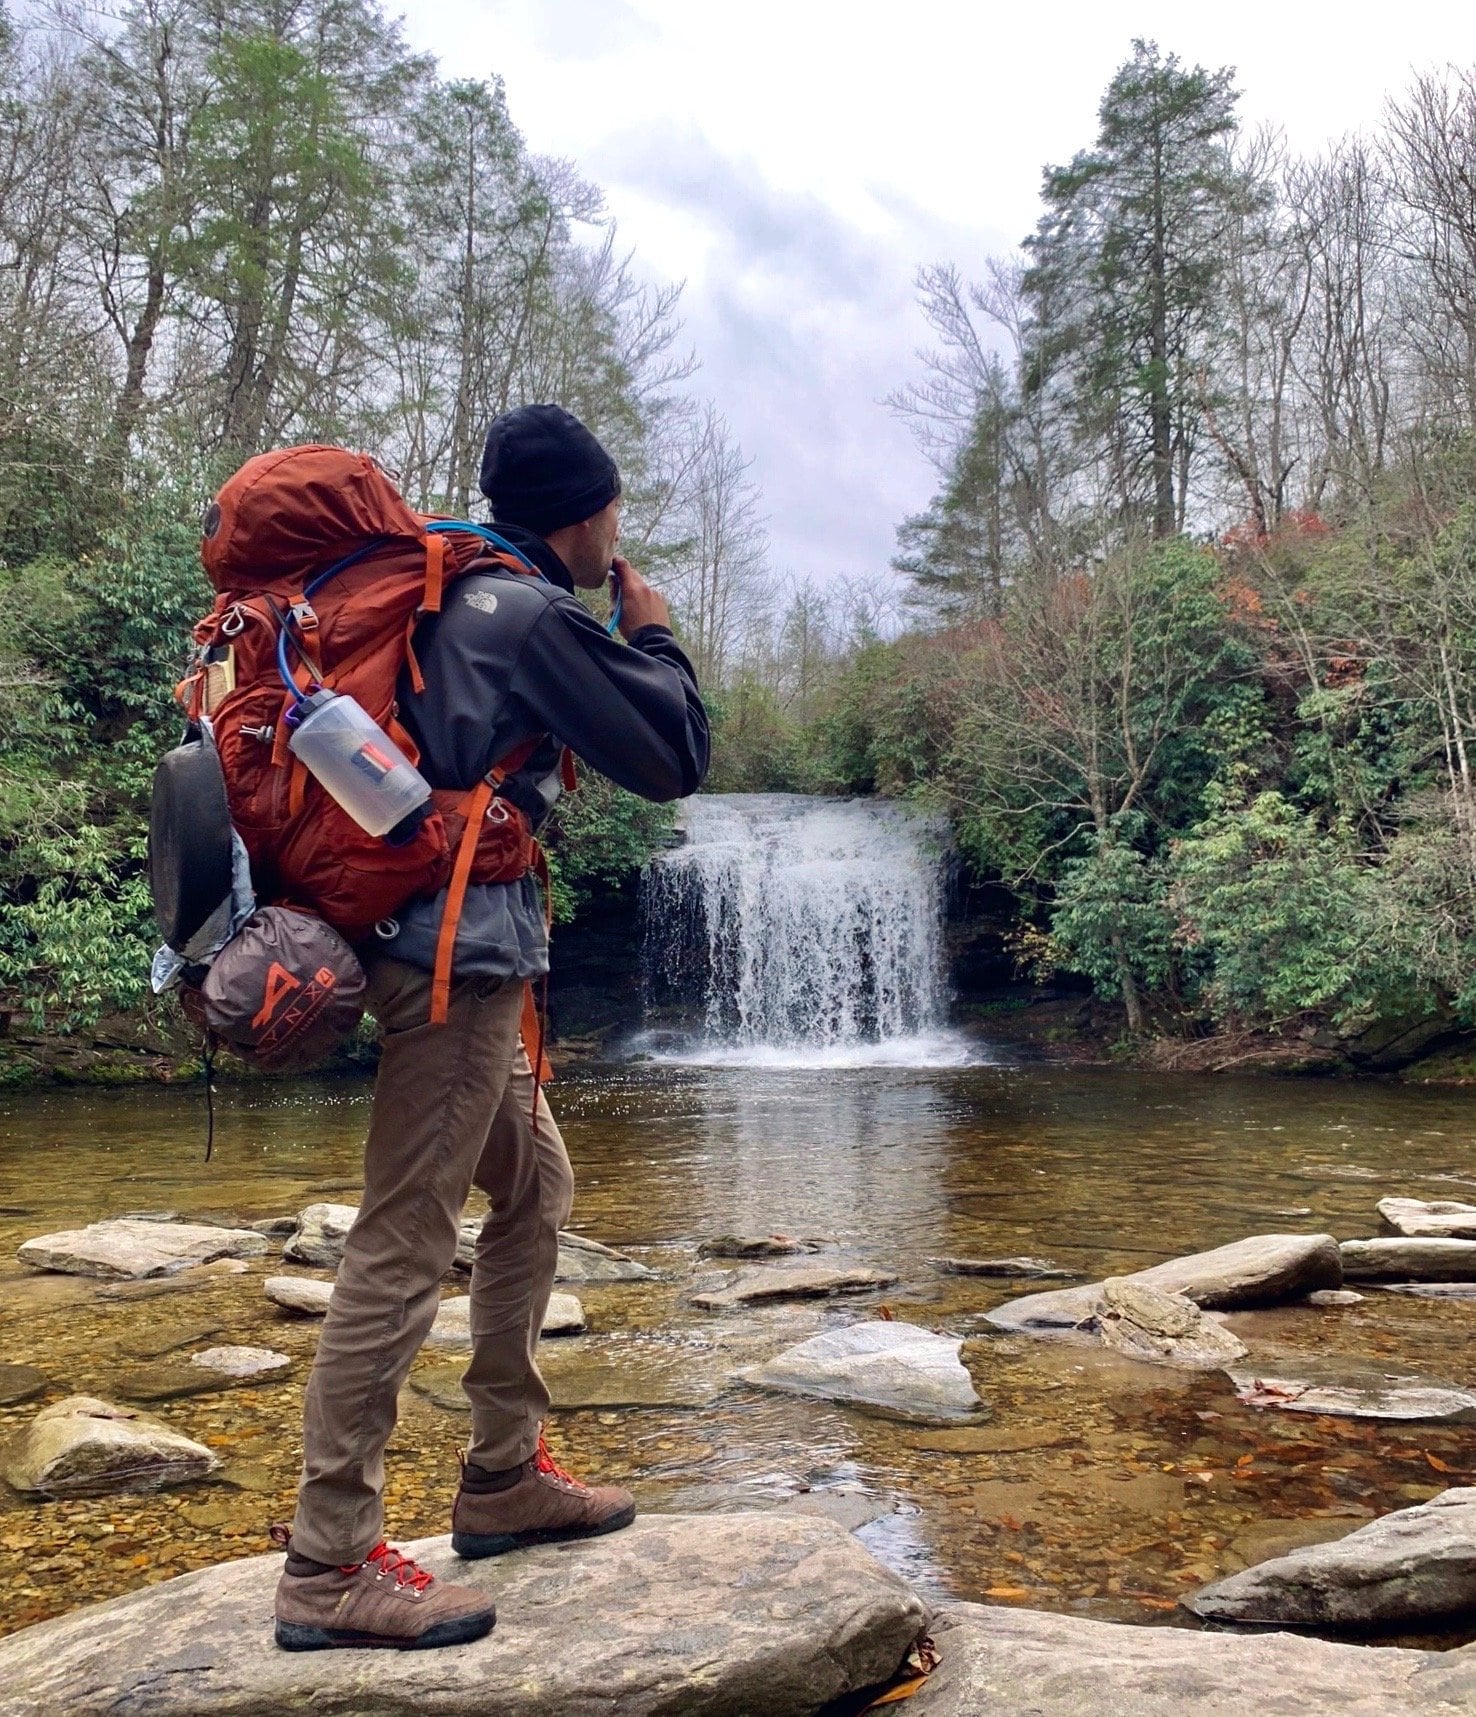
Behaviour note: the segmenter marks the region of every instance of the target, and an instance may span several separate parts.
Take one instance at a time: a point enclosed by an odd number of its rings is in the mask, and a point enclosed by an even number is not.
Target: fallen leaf
[[[1027,1588],[1016,1586],[1001,1585],[985,1588],[983,1594],[986,1598],[1012,1601],[1027,1598],[1030,1594]]]

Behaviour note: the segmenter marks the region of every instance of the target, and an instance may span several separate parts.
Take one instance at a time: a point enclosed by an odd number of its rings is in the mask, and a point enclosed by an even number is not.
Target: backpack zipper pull
[[[239,731],[241,736],[255,739],[265,744],[273,743],[276,731],[274,725],[267,724],[257,727],[246,725],[240,726]]]

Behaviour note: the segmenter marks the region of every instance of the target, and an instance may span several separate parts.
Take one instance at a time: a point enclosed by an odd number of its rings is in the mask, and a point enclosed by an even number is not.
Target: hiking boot
[[[465,1643],[484,1637],[495,1624],[495,1607],[486,1594],[474,1588],[445,1583],[388,1545],[380,1542],[363,1562],[314,1573],[282,1573],[275,1600],[275,1641],[280,1648],[294,1651],[350,1647],[413,1650]],[[285,1549],[289,1538],[285,1528],[272,1528],[273,1540]]]
[[[465,1474],[453,1508],[452,1549],[465,1560],[489,1557],[531,1545],[607,1534],[631,1524],[637,1510],[630,1492],[615,1486],[588,1487],[556,1465],[541,1434],[537,1450],[524,1464],[516,1480],[500,1490],[468,1490]]]

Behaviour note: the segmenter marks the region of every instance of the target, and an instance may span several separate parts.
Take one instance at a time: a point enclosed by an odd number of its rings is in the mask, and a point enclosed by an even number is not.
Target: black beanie
[[[491,504],[494,522],[520,525],[542,536],[596,515],[622,492],[617,466],[592,433],[574,416],[553,403],[520,407],[496,418],[488,428],[478,486]]]

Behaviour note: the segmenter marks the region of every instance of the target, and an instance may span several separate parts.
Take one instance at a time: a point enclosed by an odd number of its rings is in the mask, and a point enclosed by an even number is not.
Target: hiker
[[[288,1553],[276,1600],[276,1641],[289,1649],[343,1646],[431,1647],[482,1637],[494,1622],[485,1592],[435,1578],[383,1542],[383,1459],[401,1387],[435,1317],[469,1190],[479,1186],[492,1203],[476,1244],[470,1287],[472,1356],[464,1381],[472,1427],[452,1512],[453,1549],[465,1559],[496,1555],[524,1545],[608,1533],[632,1522],[636,1505],[625,1489],[580,1484],[550,1458],[540,1428],[551,1402],[534,1355],[555,1276],[558,1233],[569,1217],[573,1185],[567,1154],[522,1041],[525,985],[548,972],[545,908],[534,876],[468,887],[456,925],[446,1023],[431,1024],[431,992],[447,895],[411,901],[360,952],[383,1045],[366,1148],[363,1200],[345,1248],[304,1401],[303,1471],[294,1524],[273,1534]],[[415,680],[401,675],[398,716],[420,750],[419,768],[433,788],[467,791],[518,748],[534,747],[497,791],[537,827],[560,795],[564,746],[623,788],[658,802],[695,792],[708,764],[708,723],[691,665],[671,635],[667,603],[626,560],[616,557],[622,489],[615,462],[578,419],[553,404],[509,411],[490,425],[479,479],[498,532],[532,563],[537,579],[496,564],[462,574],[414,631]],[[615,571],[621,644],[576,600],[574,589],[597,590]]]

